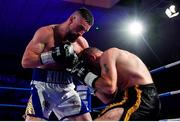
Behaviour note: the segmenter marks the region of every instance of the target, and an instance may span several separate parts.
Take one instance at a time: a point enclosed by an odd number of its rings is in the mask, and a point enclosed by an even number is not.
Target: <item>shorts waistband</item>
[[[153,88],[156,88],[154,83],[149,83],[151,84],[139,85],[137,86],[141,89]]]
[[[44,69],[36,68],[33,70],[32,79],[33,80],[44,82],[51,83],[62,84],[66,84],[64,85],[72,83],[73,79],[71,75],[66,71],[57,71]]]

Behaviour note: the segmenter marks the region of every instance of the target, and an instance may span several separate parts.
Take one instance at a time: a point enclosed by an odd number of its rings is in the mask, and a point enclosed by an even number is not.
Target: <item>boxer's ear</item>
[[[73,22],[76,17],[76,16],[73,15],[69,17],[69,20],[70,24],[73,23]]]
[[[89,55],[89,59],[92,63],[93,62],[96,60],[96,56],[94,55]]]

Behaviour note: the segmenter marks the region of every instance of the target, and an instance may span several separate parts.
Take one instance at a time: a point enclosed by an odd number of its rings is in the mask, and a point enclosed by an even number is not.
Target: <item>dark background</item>
[[[150,70],[172,63],[176,61],[180,60],[180,51],[179,34],[180,18],[179,16],[169,19],[164,12],[166,8],[170,3],[170,0],[121,0],[111,8],[104,8],[62,1],[63,0],[1,0],[0,3],[0,77],[0,120],[23,120],[22,115],[24,113],[27,100],[29,96],[29,91],[21,89],[20,90],[4,89],[2,87],[30,88],[29,87],[31,76],[31,69],[23,69],[21,65],[21,59],[26,46],[38,28],[46,25],[64,22],[70,14],[77,9],[84,6],[91,10],[95,18],[95,23],[89,32],[84,35],[84,36],[88,41],[90,45],[100,48],[101,50],[105,50],[111,47],[117,47],[131,52],[140,57]],[[162,72],[152,74],[155,83],[159,93],[177,90],[180,88],[179,82],[180,66],[178,65]],[[172,96],[161,98],[162,106],[160,119],[175,118],[180,118],[180,99],[179,94]],[[128,35],[125,26],[128,21],[135,18],[141,19],[145,25],[145,32],[143,33],[143,37],[135,38]],[[15,107],[4,105],[3,104],[22,105]],[[98,103],[97,99],[94,97],[92,102]],[[101,104],[93,104],[93,108]]]

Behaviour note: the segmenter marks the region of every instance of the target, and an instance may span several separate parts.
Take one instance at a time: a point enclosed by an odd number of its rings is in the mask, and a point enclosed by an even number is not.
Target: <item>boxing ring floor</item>
[[[162,104],[162,108],[160,116],[160,120],[164,121],[169,120],[173,120],[180,121],[180,109],[180,105],[177,103],[180,103],[180,87],[178,82],[180,78],[178,78],[178,74],[180,73],[180,61],[176,61],[176,62],[171,63],[161,67],[155,69],[150,71],[153,77],[155,83],[159,92],[159,96]],[[21,80],[14,77],[6,76],[1,76],[0,74],[0,81],[5,81],[3,82],[9,81],[7,82],[11,84],[6,84],[0,83],[0,99],[1,97],[0,106],[0,121],[3,120],[17,120],[15,121],[23,120],[22,116],[24,113],[27,101],[29,97],[31,88],[26,87],[26,88],[11,86],[7,86],[14,83],[13,81],[16,81],[21,83],[26,82],[26,83],[30,83],[30,81]],[[91,110],[91,116],[95,118],[98,113],[101,109],[105,107],[99,100],[92,95],[91,96],[91,91],[89,88],[80,86],[78,88],[78,92],[79,92],[83,99],[90,108]],[[55,116],[52,114],[50,118],[50,120],[56,120]],[[171,78],[166,76],[171,75]],[[166,82],[162,81],[166,79]]]

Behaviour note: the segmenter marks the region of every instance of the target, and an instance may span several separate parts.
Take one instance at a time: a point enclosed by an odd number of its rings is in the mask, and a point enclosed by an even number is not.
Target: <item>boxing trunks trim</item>
[[[44,69],[36,68],[33,70],[32,79],[33,80],[43,82],[57,84],[68,85],[68,84],[72,83],[73,80],[71,74],[66,71],[57,71]]]
[[[124,108],[124,111],[121,117],[120,121],[137,120],[156,120],[160,110],[160,103],[156,89],[154,84],[148,84],[146,85],[136,85],[127,89],[124,91],[118,91],[117,96],[116,94],[114,101],[113,99],[112,104],[108,105],[100,114],[99,116],[101,116],[107,112],[108,111],[114,108]]]

